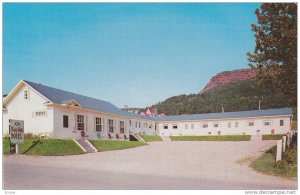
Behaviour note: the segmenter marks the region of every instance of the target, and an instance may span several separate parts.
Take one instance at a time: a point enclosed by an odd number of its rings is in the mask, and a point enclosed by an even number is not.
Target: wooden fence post
[[[282,140],[278,140],[277,143],[277,147],[276,158],[276,162],[281,160],[282,152]]]
[[[282,138],[283,148],[282,149],[284,153],[286,149],[286,136],[284,136]]]
[[[291,140],[291,136],[290,133],[291,132],[287,133],[287,147],[289,148]]]

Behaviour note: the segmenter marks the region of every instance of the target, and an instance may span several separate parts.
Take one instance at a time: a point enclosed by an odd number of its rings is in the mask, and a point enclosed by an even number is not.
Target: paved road
[[[275,144],[275,141],[252,141],[250,142],[154,142],[146,146],[136,148],[117,151],[103,152],[73,156],[55,157],[35,157],[22,155],[16,156],[5,156],[3,161],[4,169],[4,189],[242,189],[297,189],[297,181],[278,177],[270,176],[258,173],[248,167],[250,160]]]

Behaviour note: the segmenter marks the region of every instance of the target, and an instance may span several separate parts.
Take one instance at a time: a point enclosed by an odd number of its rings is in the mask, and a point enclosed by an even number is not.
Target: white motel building
[[[23,120],[25,133],[31,133],[36,134],[47,133],[56,138],[70,138],[78,140],[82,139],[82,132],[89,139],[128,139],[130,134],[139,134],[169,136],[202,135],[238,135],[245,134],[249,135],[266,134],[283,134],[291,131],[292,112],[291,108],[243,111],[237,112],[228,112],[201,114],[178,115],[172,116],[158,116],[152,117],[140,115],[124,111],[120,109],[108,102],[39,84],[23,80],[21,80],[3,100],[3,127],[4,135],[9,133],[9,119]]]

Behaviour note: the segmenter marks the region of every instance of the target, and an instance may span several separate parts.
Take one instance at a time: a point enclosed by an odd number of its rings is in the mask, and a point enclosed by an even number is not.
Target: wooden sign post
[[[10,141],[12,144],[16,144],[15,147],[15,151],[17,155],[19,152],[19,144],[24,142],[24,121],[20,120],[16,120],[10,119],[9,122],[9,127]]]

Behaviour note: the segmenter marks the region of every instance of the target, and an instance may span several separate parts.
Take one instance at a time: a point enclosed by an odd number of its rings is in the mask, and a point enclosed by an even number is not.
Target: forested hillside
[[[259,101],[261,99],[261,109],[275,108],[286,107],[296,107],[288,104],[288,98],[284,95],[270,90],[266,90],[258,87],[253,79],[249,80],[245,80],[239,81],[225,85],[221,85],[214,88],[201,94],[180,95],[169,98],[152,106],[153,107],[158,108],[158,113],[162,112],[168,115],[191,114],[198,113],[202,113],[221,112],[223,107],[225,112],[233,111],[252,110],[258,109]],[[293,109],[295,114],[297,112]]]

